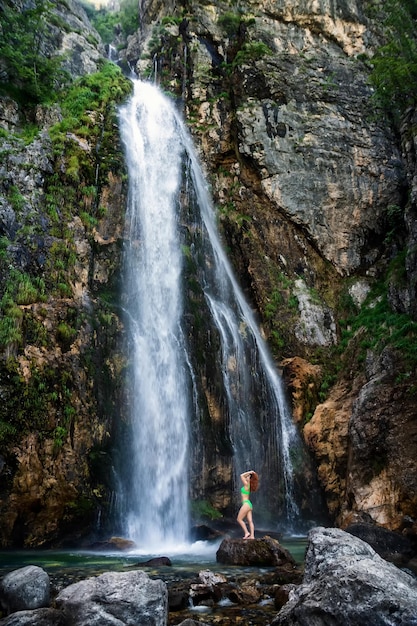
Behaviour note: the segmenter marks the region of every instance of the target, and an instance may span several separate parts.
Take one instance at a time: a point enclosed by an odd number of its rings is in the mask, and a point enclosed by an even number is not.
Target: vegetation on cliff
[[[377,101],[398,121],[400,116],[408,107],[416,105],[417,99],[417,30],[416,26],[417,6],[414,0],[388,0],[383,3],[376,1],[367,3],[367,11],[371,19],[381,27],[383,43],[378,48],[370,60],[372,66],[371,81],[375,85]]]
[[[62,59],[58,56],[45,54],[44,45],[49,23],[54,16],[52,3],[47,0],[37,0],[24,11],[16,10],[15,5],[2,2],[0,50],[3,68],[8,72],[8,82],[0,81],[0,93],[7,93],[22,103],[26,103],[32,107],[38,103],[50,101],[56,98],[57,91],[69,78],[68,74],[61,68]]]
[[[26,10],[19,10],[13,2],[2,3],[1,81],[3,121],[0,136],[2,164],[0,183],[0,389],[2,401],[0,412],[0,453],[4,478],[0,490],[1,544],[44,545],[62,535],[77,519],[80,529],[89,524],[101,502],[108,497],[108,473],[104,469],[114,407],[111,387],[120,383],[114,361],[122,326],[113,306],[118,291],[124,200],[124,162],[118,134],[117,105],[129,95],[132,86],[118,67],[102,59],[98,72],[77,78],[61,68],[69,59],[58,54],[48,38],[51,25],[62,20],[54,3],[38,0]],[[28,472],[37,483],[36,493],[27,485]],[[13,492],[14,506],[8,501]]]

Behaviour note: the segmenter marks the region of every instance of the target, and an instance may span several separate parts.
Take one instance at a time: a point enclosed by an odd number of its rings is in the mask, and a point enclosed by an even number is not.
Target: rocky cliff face
[[[75,539],[94,527],[100,510],[105,510],[109,494],[109,443],[117,421],[115,417],[123,414],[123,398],[117,393],[124,361],[119,352],[122,326],[112,304],[118,294],[124,205],[123,158],[119,144],[114,95],[108,107],[97,95],[96,110],[86,112],[81,127],[59,105],[34,107],[6,95],[0,98],[1,155],[0,190],[1,279],[0,284],[0,398],[0,545],[34,546],[55,544],[65,535]],[[98,36],[76,2],[57,2],[52,13],[43,13],[47,35],[42,41],[45,55],[60,55],[66,72],[74,79],[87,73],[97,72],[103,60]],[[120,75],[111,78],[116,98],[128,93],[128,83]],[[28,124],[37,124],[35,139],[24,140]],[[2,77],[2,93],[9,83],[7,64]],[[14,19],[22,7],[18,3],[12,7]],[[110,78],[102,75],[102,84]]]
[[[365,2],[282,2],[245,2],[234,8],[225,3],[194,2],[166,10],[162,20],[161,7],[155,3],[153,16],[161,16],[152,29],[143,29],[130,49],[148,53],[153,65],[134,54],[129,58],[141,76],[154,71],[156,58],[159,80],[183,98],[184,110],[206,166],[224,233],[239,277],[262,316],[264,328],[277,359],[283,359],[284,374],[293,393],[294,414],[317,461],[319,475],[333,519],[342,526],[359,517],[393,528],[400,528],[406,516],[416,516],[415,405],[415,357],[399,341],[387,342],[387,336],[402,336],[411,345],[415,344],[415,261],[414,141],[410,123],[414,113],[407,114],[400,136],[374,103],[367,61],[378,44],[378,27],[367,18]],[[208,486],[212,480],[208,472],[202,481]],[[374,290],[385,281],[388,291]],[[375,316],[371,325],[366,315]]]

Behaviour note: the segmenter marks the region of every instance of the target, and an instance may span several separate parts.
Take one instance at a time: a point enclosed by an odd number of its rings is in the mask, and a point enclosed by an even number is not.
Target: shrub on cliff
[[[46,0],[35,0],[30,7],[20,11],[9,3],[3,3],[1,18],[0,56],[5,71],[7,75],[7,82],[0,83],[1,91],[9,93],[17,100],[34,104],[50,101],[54,99],[57,86],[62,85],[66,80],[67,76],[61,68],[61,58],[57,56],[49,56],[43,48],[43,44],[53,5]]]
[[[371,81],[376,89],[376,98],[383,107],[395,116],[417,102],[417,30],[416,26],[417,8],[415,0],[387,0],[383,3],[371,3],[369,13],[373,20],[380,23],[385,41],[378,49],[371,60],[372,68]]]

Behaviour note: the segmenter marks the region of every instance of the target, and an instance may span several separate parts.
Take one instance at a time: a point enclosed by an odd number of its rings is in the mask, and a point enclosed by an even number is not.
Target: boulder
[[[259,586],[256,580],[249,580],[237,586],[232,590],[227,593],[227,598],[233,602],[233,603],[241,605],[249,605],[258,603],[260,601],[262,594]]]
[[[408,563],[416,554],[411,541],[406,537],[382,527],[372,524],[360,523],[356,523],[348,526],[345,531],[361,539],[366,542],[383,558],[399,566]]]
[[[4,611],[9,614],[18,611],[22,611],[41,608],[49,606],[50,594],[50,582],[48,574],[40,567],[31,565],[10,572],[3,577],[0,582],[0,603]]]
[[[34,626],[36,623],[36,626],[67,626],[68,622],[65,621],[64,616],[61,611],[51,608],[42,608],[33,610],[19,611],[5,618],[0,620],[0,626]]]
[[[87,579],[71,585],[60,592],[56,599],[56,606],[62,610],[69,623],[79,626],[113,626],[117,624],[141,624],[148,626],[166,626],[168,614],[168,595],[167,588],[164,582],[160,580],[151,580],[147,574],[141,571],[132,571],[127,573],[113,572],[108,572],[96,577]]]
[[[365,624],[377,626],[387,626],[397,624],[404,626],[417,626],[417,579],[381,558],[370,545],[358,538],[339,529],[314,528],[309,534],[303,583],[290,592],[289,599],[272,623],[273,626],[326,626],[330,625],[361,626]]]
[[[204,570],[199,572],[198,578],[198,582],[192,583],[190,586],[190,596],[194,605],[205,604],[209,604],[220,601],[222,597],[222,589],[227,583],[226,577],[221,574],[214,573],[209,570]]]
[[[280,566],[288,564],[295,565],[295,561],[289,552],[276,539],[266,536],[260,539],[248,540],[227,538],[222,541],[216,554],[216,558],[217,562],[230,565],[251,566]]]

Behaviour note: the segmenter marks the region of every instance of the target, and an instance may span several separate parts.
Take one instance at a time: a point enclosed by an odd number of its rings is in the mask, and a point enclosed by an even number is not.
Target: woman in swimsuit
[[[240,475],[243,485],[241,489],[242,505],[237,516],[237,520],[244,532],[244,535],[243,539],[254,539],[254,527],[252,513],[253,506],[250,500],[250,493],[256,491],[258,487],[258,476],[256,472],[252,471],[248,471]],[[244,521],[246,517],[250,530],[249,532],[245,521]]]

